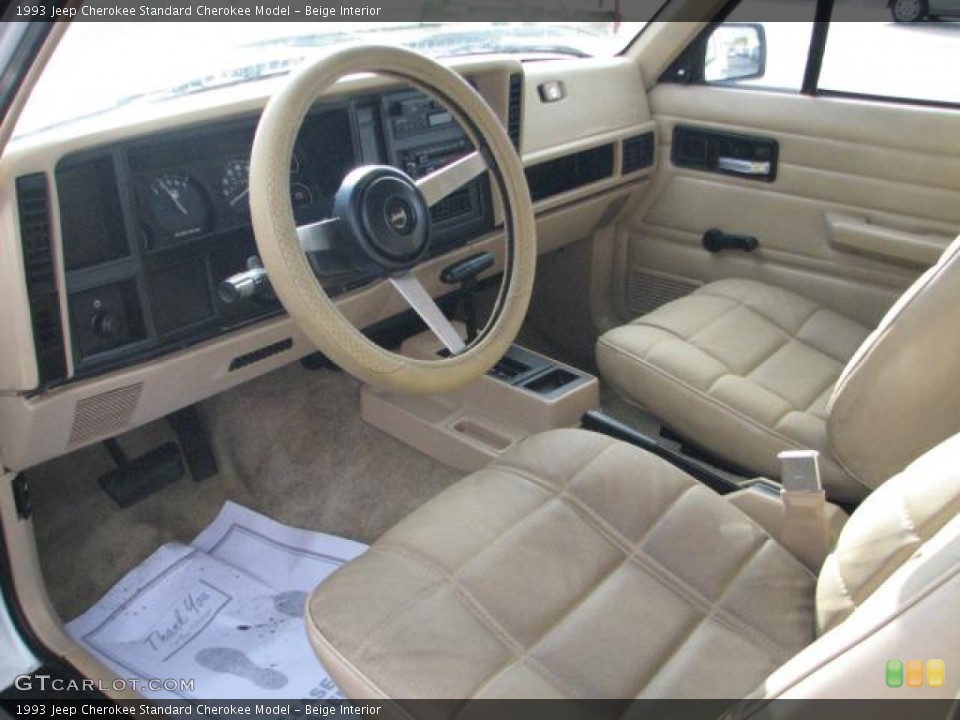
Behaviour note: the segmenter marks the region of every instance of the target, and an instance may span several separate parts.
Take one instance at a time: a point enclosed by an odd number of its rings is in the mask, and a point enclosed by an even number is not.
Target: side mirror
[[[766,45],[764,27],[755,23],[725,23],[716,27],[707,40],[705,51],[703,79],[709,83],[719,83],[760,78],[764,75],[766,63]]]

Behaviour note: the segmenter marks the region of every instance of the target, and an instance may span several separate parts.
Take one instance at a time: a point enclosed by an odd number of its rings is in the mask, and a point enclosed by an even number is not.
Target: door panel
[[[651,110],[658,125],[661,165],[647,198],[625,224],[622,245],[624,276],[619,284],[619,308],[627,317],[637,313],[628,300],[642,273],[660,274],[695,285],[726,277],[750,277],[775,284],[816,300],[862,323],[873,325],[899,295],[960,231],[960,111],[956,110],[715,87],[660,84],[650,94]],[[769,138],[777,143],[776,174],[773,182],[674,165],[671,144],[677,125],[735,136]],[[701,246],[703,235],[711,228],[758,238],[758,250],[710,253]]]

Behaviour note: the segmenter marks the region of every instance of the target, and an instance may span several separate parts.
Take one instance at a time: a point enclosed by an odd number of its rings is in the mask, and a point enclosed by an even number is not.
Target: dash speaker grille
[[[132,385],[105,392],[79,401],[76,406],[68,446],[73,447],[98,438],[114,435],[126,429],[129,425],[143,388],[142,382]]]
[[[643,270],[634,270],[629,272],[626,283],[626,306],[631,313],[638,316],[648,313],[667,303],[687,295],[700,287],[702,283],[685,278]]]

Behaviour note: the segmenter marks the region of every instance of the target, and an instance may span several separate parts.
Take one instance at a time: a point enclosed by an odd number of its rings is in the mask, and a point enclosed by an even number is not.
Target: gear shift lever
[[[459,284],[463,300],[464,318],[467,330],[466,344],[470,343],[477,337],[477,311],[475,299],[475,293],[478,275],[493,266],[495,257],[489,252],[481,252],[468,257],[443,269],[440,275],[440,280],[444,283],[450,285]]]

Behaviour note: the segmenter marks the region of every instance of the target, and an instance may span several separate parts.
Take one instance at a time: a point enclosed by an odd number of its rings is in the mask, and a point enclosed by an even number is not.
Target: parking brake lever
[[[494,265],[494,256],[488,252],[481,252],[468,257],[443,269],[440,275],[440,280],[444,283],[450,285],[459,284],[463,300],[464,319],[467,331],[466,344],[470,343],[476,338],[478,331],[478,325],[475,293],[478,275]]]

